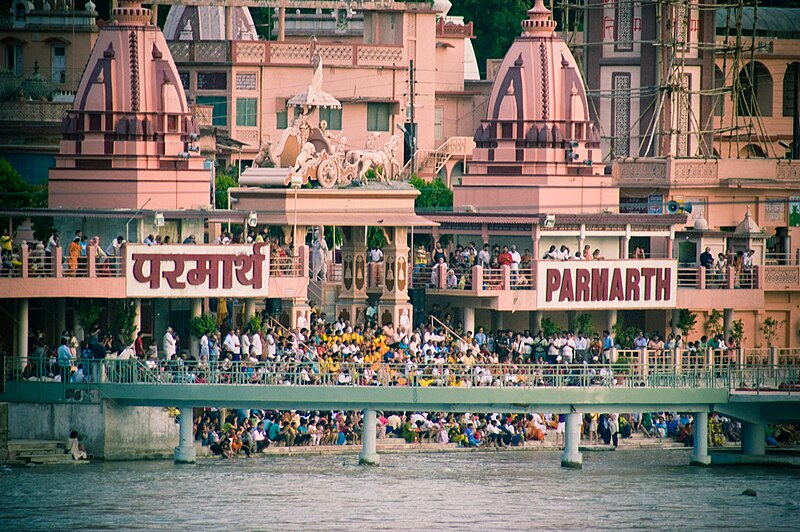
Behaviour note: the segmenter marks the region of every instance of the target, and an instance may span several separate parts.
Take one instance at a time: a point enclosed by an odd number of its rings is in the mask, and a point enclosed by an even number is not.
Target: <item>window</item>
[[[257,111],[258,105],[257,98],[237,98],[236,103],[236,125],[243,127],[255,127],[257,124]]]
[[[6,44],[5,48],[6,54],[5,60],[7,69],[19,76],[23,76],[23,50],[21,44]]]
[[[714,95],[715,105],[714,114],[719,117],[723,116],[725,91],[724,93],[723,91],[725,84],[725,79],[721,69],[715,66],[714,83]]]
[[[184,90],[187,91],[190,89],[190,73],[187,71],[179,71],[179,78],[181,83]]]
[[[741,116],[772,116],[773,86],[773,80],[768,70],[763,64],[756,62],[746,65],[739,73],[739,82],[742,88],[741,94],[738,100],[738,114]]]
[[[367,103],[367,130],[372,132],[379,131],[384,131],[388,132],[390,129],[389,125],[390,107],[388,103]]]
[[[327,123],[327,128],[330,130],[342,130],[342,109],[326,108],[319,108],[319,117],[320,121],[325,120]]]
[[[197,90],[227,90],[227,72],[197,72]]]
[[[52,46],[51,73],[51,78],[53,83],[58,84],[62,84],[66,83],[66,57],[65,46],[61,45]]]
[[[434,139],[438,141],[443,139],[443,107],[435,107],[434,112]]]
[[[214,126],[228,126],[227,107],[227,96],[196,96],[196,103],[200,105],[209,105],[213,107],[212,124]]]
[[[280,130],[288,129],[288,111],[285,109],[281,110],[276,113],[277,117],[277,121],[276,128]]]
[[[783,82],[783,109],[782,114],[786,117],[792,117],[794,112],[797,98],[797,86],[796,82],[800,74],[800,63],[796,62],[789,64],[785,72]]]

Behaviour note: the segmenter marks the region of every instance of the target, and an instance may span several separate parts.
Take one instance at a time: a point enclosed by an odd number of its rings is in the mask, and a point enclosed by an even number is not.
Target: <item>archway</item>
[[[783,96],[782,115],[785,117],[789,117],[793,116],[795,107],[797,101],[798,77],[800,77],[800,63],[794,62],[787,66],[784,74],[783,83]]]
[[[739,153],[739,158],[761,158],[766,157],[764,150],[759,145],[755,144],[748,144],[741,149]]]
[[[746,65],[738,74],[738,79],[741,90],[738,100],[737,111],[740,116],[772,116],[773,84],[772,77],[767,68],[760,62],[753,62]]]

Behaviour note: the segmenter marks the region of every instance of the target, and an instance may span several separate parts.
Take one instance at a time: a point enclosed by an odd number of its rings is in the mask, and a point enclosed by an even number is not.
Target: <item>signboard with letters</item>
[[[246,298],[264,298],[268,296],[269,274],[269,247],[261,243],[250,245],[173,245],[152,246],[132,244],[126,246],[126,277],[127,297],[160,298],[239,297]]]
[[[633,309],[672,308],[676,307],[677,285],[677,260],[613,260],[591,261],[557,261],[539,260],[537,268],[537,305],[539,309]]]

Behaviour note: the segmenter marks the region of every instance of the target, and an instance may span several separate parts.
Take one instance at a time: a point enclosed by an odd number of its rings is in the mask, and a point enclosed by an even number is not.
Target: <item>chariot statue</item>
[[[322,89],[323,71],[322,59],[312,42],[312,78],[307,90],[296,95],[287,102],[287,107],[297,110],[292,123],[281,135],[276,143],[264,142],[254,160],[254,166],[246,169],[238,180],[241,185],[270,186],[304,186],[310,183],[325,188],[350,185],[355,178],[364,184],[368,171],[375,168],[377,178],[386,181],[393,179],[399,175],[401,166],[397,158],[403,139],[398,135],[392,135],[383,147],[375,147],[375,137],[368,137],[367,144],[364,149],[349,149],[346,138],[341,135],[335,136],[328,132],[326,121],[322,120],[315,126],[311,124],[311,117],[317,109],[329,108],[340,109],[342,104],[336,98]]]

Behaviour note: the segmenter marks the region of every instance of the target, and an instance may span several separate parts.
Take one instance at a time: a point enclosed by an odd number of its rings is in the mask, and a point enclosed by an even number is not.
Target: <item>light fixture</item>
[[[554,228],[555,224],[555,215],[553,214],[547,214],[544,223],[544,227],[547,228]]]
[[[165,226],[165,219],[163,213],[160,213],[160,212],[155,214],[154,219],[154,226],[160,228]]]
[[[248,217],[247,221],[247,225],[250,227],[256,227],[258,224],[258,219],[257,214],[255,211],[251,211]]]

